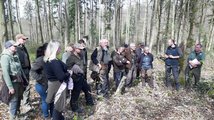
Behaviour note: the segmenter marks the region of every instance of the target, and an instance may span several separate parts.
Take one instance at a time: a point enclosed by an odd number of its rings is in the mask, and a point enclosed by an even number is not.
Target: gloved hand
[[[71,69],[72,72],[73,70],[73,73],[78,74],[79,73],[83,74],[84,72],[79,66],[75,64]]]

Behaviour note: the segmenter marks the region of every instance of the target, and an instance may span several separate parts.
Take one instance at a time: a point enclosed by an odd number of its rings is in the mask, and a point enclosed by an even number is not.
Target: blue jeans
[[[46,91],[42,85],[38,83],[36,83],[35,88],[35,89],[39,94],[41,98],[42,102],[42,106],[41,107],[43,114],[45,118],[49,116],[48,107],[48,105],[45,100],[46,100],[47,95]]]
[[[122,71],[116,71],[118,72],[114,72],[114,79],[116,84],[116,88],[117,88],[124,74]]]
[[[15,95],[14,93],[11,97],[11,99],[9,103],[10,118],[10,119],[14,119],[14,118],[17,114],[18,111],[20,111],[20,105],[23,93],[24,88],[23,87],[21,83],[13,83],[14,91],[15,89]]]
[[[166,79],[166,83],[165,83],[167,87],[168,87],[173,84],[173,81],[172,83],[170,79],[171,73],[172,71],[173,78],[174,76],[176,90],[179,90],[179,86],[180,86],[178,78],[179,74],[179,67],[177,66],[166,66],[168,65],[165,66],[166,70],[165,75]]]
[[[19,111],[21,99],[16,96],[14,96],[10,101],[9,106],[10,106],[9,110],[10,112],[10,116],[15,117],[16,116],[18,111]]]

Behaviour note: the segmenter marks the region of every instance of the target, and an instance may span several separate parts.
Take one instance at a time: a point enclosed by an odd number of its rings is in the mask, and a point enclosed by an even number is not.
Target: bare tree
[[[40,9],[38,8],[40,8],[39,4],[39,0],[35,0],[36,4],[36,7],[38,19],[38,24],[40,32],[40,38],[42,43],[44,43],[43,34],[42,26],[41,22],[40,13]]]
[[[1,0],[0,3],[0,15],[1,13],[0,20],[0,31],[1,45],[2,51],[3,49],[3,43],[5,39],[6,41],[7,28],[6,30],[7,26],[6,28],[5,17],[5,13],[4,0]]]
[[[13,21],[12,9],[12,5],[11,0],[8,0],[8,5],[7,3],[8,7],[7,10],[8,8],[8,12],[9,16],[8,14],[9,18],[10,32],[10,33],[12,40],[14,38],[14,34]]]
[[[50,33],[49,34],[51,39],[53,39],[52,25],[52,6],[51,8],[52,4],[51,6],[51,0],[48,0],[48,14],[49,12],[48,16],[49,20],[48,18],[49,27],[49,31]]]
[[[19,4],[19,0],[16,0],[16,17],[19,29],[19,33],[24,33],[22,31],[22,27],[20,19],[20,15]]]
[[[163,4],[164,0],[159,0],[158,7],[157,11],[158,9],[157,15],[158,13],[158,21],[157,26],[158,24],[157,29],[156,43],[156,53],[159,54],[160,48],[160,34],[161,26],[162,14]]]

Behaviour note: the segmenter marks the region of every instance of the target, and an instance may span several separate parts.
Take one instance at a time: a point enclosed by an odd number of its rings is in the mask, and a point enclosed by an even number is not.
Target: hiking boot
[[[94,104],[94,102],[86,102],[86,105],[89,106],[93,106]]]

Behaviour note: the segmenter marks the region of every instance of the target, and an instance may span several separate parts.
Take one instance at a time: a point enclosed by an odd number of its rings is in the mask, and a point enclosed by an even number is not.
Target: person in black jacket
[[[38,48],[36,52],[36,58],[34,62],[33,61],[32,66],[30,71],[30,75],[33,80],[36,80],[35,88],[36,92],[40,95],[41,99],[41,107],[43,115],[45,119],[49,117],[49,111],[48,113],[49,108],[50,108],[51,113],[52,113],[52,108],[47,106],[49,105],[47,103],[46,101],[47,93],[46,91],[48,87],[48,81],[47,79],[43,68],[45,63],[43,59],[44,57],[45,51],[47,47],[48,42],[42,45],[43,46],[38,47]],[[51,117],[53,115],[50,115],[50,116]]]
[[[152,73],[153,75],[153,70],[152,72],[153,66],[153,62],[152,64],[153,60],[153,55],[149,52],[149,48],[148,47],[144,47],[144,51],[142,55],[141,53],[140,62],[140,64],[139,64],[141,67],[141,73],[142,85],[145,86],[145,82],[148,82],[149,86],[152,88],[154,87],[153,78]]]
[[[167,49],[165,53],[165,66],[166,70],[165,75],[166,79],[165,83],[167,87],[173,86],[173,83],[175,83],[175,86],[176,90],[179,90],[179,86],[180,86],[178,79],[179,73],[179,58],[182,57],[182,52],[180,48],[176,45],[174,40],[173,39],[169,39],[168,41],[168,45]],[[171,72],[172,72],[174,79],[175,82],[171,82],[170,78]]]
[[[84,70],[85,79],[87,79],[87,71],[88,59],[87,55],[86,42],[82,39],[81,39],[77,42],[83,46],[83,49],[81,51],[81,59],[83,62],[83,67],[84,65],[83,72]]]
[[[77,70],[79,71],[73,70],[72,80],[73,78],[74,84],[74,88],[71,95],[70,106],[71,104],[72,111],[77,112],[82,112],[78,105],[78,100],[81,90],[85,93],[86,104],[89,105],[94,105],[92,97],[90,91],[91,93],[91,89],[87,82],[87,81],[84,76],[85,76],[84,67],[84,62],[81,58],[81,50],[85,48],[80,44],[78,43],[79,44],[74,44],[74,50],[69,57],[66,62],[66,64],[69,70],[70,70],[75,67],[79,67],[77,68],[81,70]]]
[[[30,90],[29,79],[30,81],[29,75],[31,67],[29,55],[27,50],[25,46],[25,44],[28,39],[28,37],[27,37],[23,34],[17,34],[16,37],[16,44],[18,45],[17,48],[17,53],[20,60],[23,71],[24,72],[27,79],[27,83],[29,84],[25,85],[26,87],[23,95],[23,99],[22,102],[24,106],[23,106],[24,108],[23,109],[25,113],[31,110],[32,108],[29,101],[30,101]]]
[[[54,106],[53,112],[52,114],[53,120],[64,120],[64,117],[62,113],[64,111],[66,102],[66,89],[64,89],[61,93],[60,98],[59,96],[57,103],[56,100],[56,94],[58,91],[61,85],[63,85],[63,83],[68,83],[69,79],[71,75],[71,72],[68,72],[67,67],[61,60],[57,59],[57,56],[60,52],[61,48],[60,47],[60,43],[57,41],[54,40],[50,41],[45,52],[44,61],[45,61],[44,68],[45,73],[48,80],[48,85],[46,102],[51,106]]]

